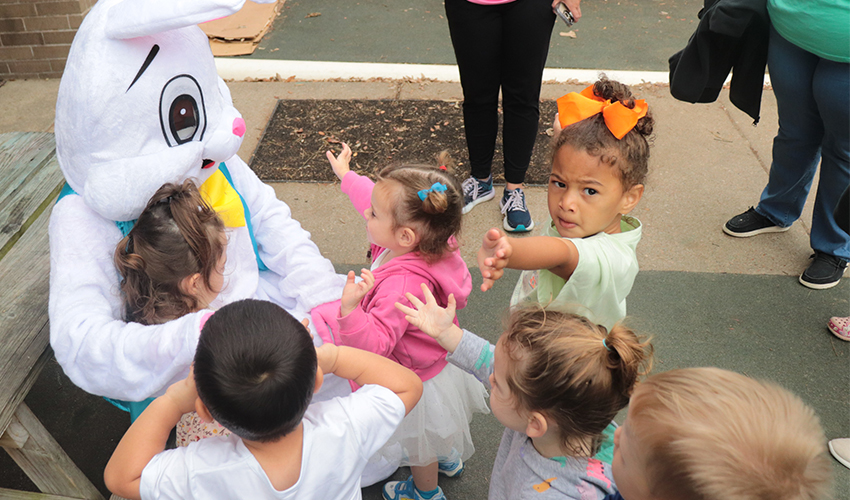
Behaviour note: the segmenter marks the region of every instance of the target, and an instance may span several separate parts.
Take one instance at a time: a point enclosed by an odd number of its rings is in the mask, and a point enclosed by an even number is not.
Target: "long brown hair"
[[[639,378],[650,370],[653,348],[649,341],[641,339],[631,330],[617,323],[609,332],[602,326],[594,324],[584,317],[555,310],[547,310],[538,305],[520,307],[513,310],[508,320],[508,326],[500,341],[508,357],[507,384],[519,408],[542,413],[557,425],[563,443],[569,447],[590,440],[591,450],[577,448],[572,451],[576,456],[597,452],[602,439],[602,431],[610,424],[617,412],[627,405],[633,389]]]
[[[210,287],[210,279],[225,249],[225,242],[221,236],[225,226],[217,214],[202,198],[196,186],[190,179],[181,185],[165,184],[154,194],[128,235],[119,242],[114,255],[114,263],[122,278],[120,285],[125,307],[125,320],[145,324],[162,323],[194,311],[207,304],[199,304],[197,298],[181,290],[180,281],[196,273],[200,274],[205,286]]]

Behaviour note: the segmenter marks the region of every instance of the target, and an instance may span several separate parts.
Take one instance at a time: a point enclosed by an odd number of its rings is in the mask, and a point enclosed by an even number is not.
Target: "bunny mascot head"
[[[344,278],[338,276],[272,189],[261,182],[236,154],[246,128],[224,82],[217,76],[207,37],[195,24],[230,15],[241,8],[245,0],[99,0],[86,17],[72,45],[58,95],[55,126],[58,157],[67,185],[52,212],[50,224],[51,269],[50,312],[51,342],[60,365],[76,384],[92,393],[134,402],[162,393],[170,383],[186,375],[193,356],[204,310],[159,325],[145,326],[124,321],[118,285],[120,278],[111,260],[115,247],[157,189],[165,183],[192,179],[225,222],[228,238],[225,284],[213,307],[248,297],[275,301],[298,317],[305,317],[314,306],[339,298]]]
[[[227,160],[238,151],[245,128],[244,120],[232,105],[228,88],[217,75],[206,36],[195,24],[228,15],[238,10],[245,1],[100,0],[87,16],[74,41],[60,87],[56,117],[56,139],[61,168],[70,187],[85,199],[88,206],[106,218],[120,221],[136,219],[150,197],[164,183],[193,178],[202,183],[220,161]]]

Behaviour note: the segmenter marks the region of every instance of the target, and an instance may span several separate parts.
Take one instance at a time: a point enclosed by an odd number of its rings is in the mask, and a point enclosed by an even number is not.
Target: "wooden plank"
[[[18,405],[22,402],[34,384],[41,372],[53,355],[53,350],[49,347],[43,350],[41,355],[16,391],[11,397],[5,407],[0,407],[0,430],[6,431],[13,417]],[[49,325],[45,324],[43,331],[39,332],[39,336],[49,336]],[[31,347],[32,350],[37,350],[38,343],[34,343]]]
[[[0,437],[0,447],[7,448],[5,449],[12,448],[18,449],[24,447],[29,437],[29,435],[24,427],[13,417],[13,418],[6,430]]]
[[[7,500],[77,500],[70,497],[40,493],[21,491],[0,488],[0,499]]]
[[[13,249],[0,263],[0,281],[3,285],[0,291],[0,382],[0,429],[5,429],[9,421],[9,411],[13,412],[34,381],[32,372],[42,358],[49,343],[49,333],[47,314],[47,302],[49,283],[49,253],[47,231],[49,211],[45,211],[37,220]]]
[[[22,403],[15,414],[16,419],[26,430],[30,437],[21,449],[6,449],[7,452],[41,491],[48,494],[69,496],[73,498],[92,500],[103,500],[103,496],[77,467],[24,403]]]
[[[44,201],[54,198],[64,181],[56,156],[54,135],[49,133],[11,133],[0,135],[0,259],[7,253],[9,249],[46,206]]]

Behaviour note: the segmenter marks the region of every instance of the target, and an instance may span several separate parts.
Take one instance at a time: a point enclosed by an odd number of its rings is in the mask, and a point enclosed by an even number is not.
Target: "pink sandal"
[[[850,317],[831,317],[828,323],[829,330],[837,337],[842,340],[850,341]]]

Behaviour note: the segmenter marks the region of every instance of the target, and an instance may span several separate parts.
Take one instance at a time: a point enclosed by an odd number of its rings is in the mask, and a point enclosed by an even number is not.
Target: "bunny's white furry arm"
[[[113,253],[121,235],[115,223],[104,219],[84,205],[82,196],[70,195],[62,199],[53,209],[49,230],[51,269],[49,301],[50,341],[57,360],[67,375],[76,385],[93,394],[131,401],[137,401],[162,394],[170,384],[185,377],[193,359],[199,334],[199,323],[203,312],[194,313],[161,325],[146,326],[122,321],[122,305],[118,289],[119,277],[112,260]]]
[[[282,305],[288,309],[309,312],[314,306],[340,299],[346,276],[336,274],[330,261],[323,257],[310,235],[292,215],[289,206],[277,198],[273,188],[261,181],[239,157],[235,156],[226,162],[236,188],[244,198],[251,213],[251,220],[261,259],[272,272],[280,276],[278,284],[279,292],[285,299]]]

